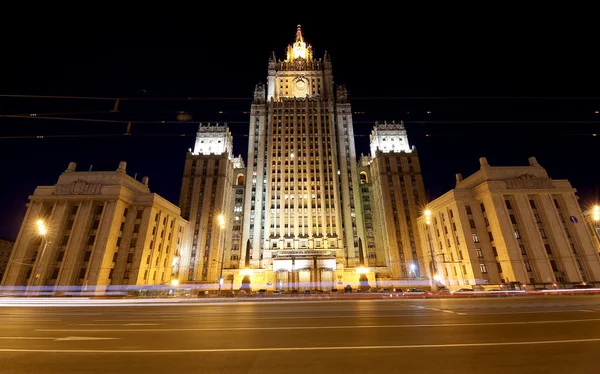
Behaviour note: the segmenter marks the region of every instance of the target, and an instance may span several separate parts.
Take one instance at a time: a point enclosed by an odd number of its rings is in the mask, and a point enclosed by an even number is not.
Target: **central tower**
[[[249,142],[242,242],[245,246],[240,263],[252,268],[265,270],[267,279],[275,288],[294,289],[330,289],[345,279],[344,274],[347,270],[366,264],[361,244],[364,228],[360,210],[354,205],[359,202],[358,179],[351,109],[344,86],[340,86],[334,91],[331,61],[326,51],[322,59],[314,59],[312,47],[305,40],[299,25],[294,42],[288,46],[285,60],[277,60],[274,52],[269,60],[267,85],[258,84],[255,89],[250,118]]]

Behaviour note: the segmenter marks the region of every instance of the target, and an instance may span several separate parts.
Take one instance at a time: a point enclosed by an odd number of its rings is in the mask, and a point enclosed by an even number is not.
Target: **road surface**
[[[139,373],[278,373],[378,373],[487,373],[592,373],[598,370],[597,354],[600,349],[600,296],[553,296],[464,299],[353,300],[318,301],[264,300],[239,302],[233,299],[218,303],[195,300],[146,300],[0,299],[0,372],[4,374]]]

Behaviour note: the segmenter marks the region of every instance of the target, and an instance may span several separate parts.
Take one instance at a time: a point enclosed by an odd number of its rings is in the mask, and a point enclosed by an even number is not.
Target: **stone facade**
[[[368,162],[373,186],[372,190],[376,237],[381,238],[381,243],[377,243],[376,247],[379,251],[376,257],[385,260],[386,271],[380,271],[380,275],[385,278],[400,279],[421,278],[422,263],[419,251],[420,243],[417,221],[426,200],[420,162],[416,148],[409,145],[407,133],[403,123],[390,123],[384,122],[375,124],[371,137],[371,155]]]
[[[181,262],[186,265],[183,270],[182,281],[188,283],[215,283],[219,276],[222,263],[227,259],[227,267],[234,267],[239,260],[240,254],[239,242],[233,251],[231,230],[233,226],[233,220],[239,221],[240,217],[233,212],[233,206],[234,160],[231,154],[232,137],[226,124],[211,126],[200,126],[197,135],[195,149],[189,151],[186,157],[180,197],[180,206],[183,217],[189,221],[189,235],[188,239],[189,247],[185,252]],[[227,222],[225,228],[221,229],[218,220],[219,215],[224,216]],[[234,264],[230,263],[232,257],[237,259]],[[212,141],[212,148],[208,149],[208,143]]]
[[[528,166],[490,166],[485,158],[480,158],[480,170],[465,179],[458,173],[456,187],[427,205],[427,214],[419,218],[422,257],[425,261],[428,275],[434,284],[440,282],[452,288],[480,286],[496,288],[529,286],[534,287],[571,287],[576,284],[588,282],[600,283],[600,259],[595,239],[580,207],[576,191],[567,180],[553,180],[532,156]]]
[[[267,85],[256,84],[250,112],[247,164],[233,167],[234,173],[230,180],[230,151],[223,149],[220,155],[204,155],[206,160],[220,158],[229,166],[217,172],[224,180],[216,181],[209,162],[208,175],[217,186],[214,206],[203,207],[200,213],[194,202],[200,192],[191,189],[190,160],[201,156],[187,155],[181,205],[184,217],[191,221],[190,241],[205,249],[209,234],[194,222],[196,212],[213,225],[210,236],[210,255],[202,255],[210,265],[223,265],[225,288],[237,289],[250,280],[253,289],[339,290],[348,284],[357,288],[360,279],[374,286],[380,282],[419,276],[418,239],[416,232],[417,206],[424,201],[424,189],[416,150],[410,147],[403,123],[390,122],[376,123],[371,140],[372,155],[357,159],[355,148],[352,110],[346,87],[334,85],[331,60],[327,52],[319,60],[298,26],[295,41],[287,47],[285,60],[278,60],[274,53],[269,60]],[[214,212],[227,208],[226,216],[234,221],[228,221],[225,240],[219,240],[220,246],[213,247],[216,224]],[[208,271],[199,276],[189,278],[189,282],[206,282],[214,284],[219,280],[217,271]],[[202,249],[191,247],[196,260],[191,262],[195,267]],[[393,167],[394,183],[390,185],[387,177],[391,163]],[[196,143],[216,133],[202,134],[201,128]],[[385,201],[398,201],[393,209],[384,205]],[[227,137],[219,136],[228,145]]]
[[[0,238],[0,280],[1,280],[6,269],[9,263],[9,259],[14,245],[14,242],[15,241],[3,238]]]
[[[7,286],[47,287],[56,290],[63,286],[73,286],[92,287],[101,292],[111,285],[153,285],[168,284],[172,278],[178,278],[180,254],[185,245],[187,221],[181,218],[179,208],[149,190],[147,176],[140,181],[126,174],[126,163],[122,161],[116,171],[76,171],[76,164],[71,162],[54,186],[38,186],[28,202],[28,208],[10,258],[11,265],[6,271],[1,284]]]

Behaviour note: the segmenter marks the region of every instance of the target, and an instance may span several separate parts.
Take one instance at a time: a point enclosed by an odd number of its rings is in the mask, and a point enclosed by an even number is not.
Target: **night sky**
[[[23,37],[4,48],[0,72],[0,149],[2,180],[0,184],[0,237],[16,238],[29,198],[37,185],[52,185],[71,160],[78,164],[78,170],[116,170],[119,161],[127,161],[129,175],[149,176],[151,189],[177,205],[186,150],[192,146],[198,123],[228,122],[234,137],[234,153],[245,156],[247,145],[248,113],[255,84],[266,81],[268,59],[272,50],[283,60],[286,46],[293,41],[298,22],[318,58],[327,50],[332,59],[335,84],[346,84],[353,105],[357,152],[368,153],[368,136],[375,120],[405,120],[410,143],[416,146],[421,159],[427,193],[431,200],[455,186],[455,173],[471,174],[479,168],[478,158],[485,156],[492,165],[527,165],[528,156],[535,156],[553,179],[570,179],[585,206],[597,201],[600,179],[596,167],[600,134],[600,77],[594,26],[585,20],[573,21],[568,14],[520,14],[506,8],[506,16],[488,10],[476,17],[431,17],[423,12],[382,15],[354,20],[339,16],[308,19],[303,15],[253,18],[244,22],[225,19],[206,21],[207,13],[200,20],[170,19],[117,21],[77,19],[77,25],[61,22],[32,23]],[[14,95],[87,97],[83,99],[18,97]],[[180,122],[178,112],[188,113],[192,120]],[[132,121],[130,136],[123,136],[127,121]],[[113,113],[115,98],[121,98],[118,112]],[[13,117],[36,112],[36,118]]]

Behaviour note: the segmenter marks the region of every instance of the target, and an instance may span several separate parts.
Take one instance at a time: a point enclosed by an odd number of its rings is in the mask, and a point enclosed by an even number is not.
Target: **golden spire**
[[[296,43],[299,42],[303,42],[302,32],[301,29],[301,25],[299,24],[297,25],[296,38]]]
[[[297,28],[295,41],[293,45],[289,45],[287,49],[287,57],[286,61],[291,61],[296,59],[301,58],[308,61],[312,61],[312,47],[309,45],[307,45],[303,38],[301,27],[301,25],[298,25]]]

